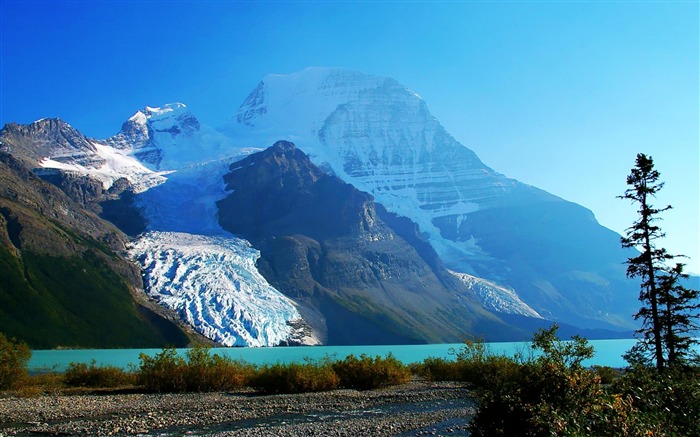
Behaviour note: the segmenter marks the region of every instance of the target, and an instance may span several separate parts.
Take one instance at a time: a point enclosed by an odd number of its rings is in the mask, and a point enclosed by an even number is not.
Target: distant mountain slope
[[[163,319],[150,309],[135,302],[132,295],[140,280],[138,272],[114,252],[124,248],[125,238],[117,229],[90,213],[86,212],[57,188],[35,176],[23,163],[8,154],[0,152],[0,281],[0,333],[26,341],[34,348],[73,347],[158,347],[168,344],[186,345],[189,338],[173,323]]]
[[[430,113],[425,102],[415,93],[392,79],[349,70],[329,68],[310,68],[294,74],[267,76],[250,94],[227,129],[245,145],[285,138],[295,140],[316,164],[373,196],[390,211],[409,218],[418,224],[447,266],[454,271],[480,277],[511,289],[531,308],[545,318],[584,327],[627,330],[635,326],[632,316],[638,307],[638,285],[626,278],[624,263],[630,253],[620,248],[618,235],[598,224],[591,212],[580,206],[504,176],[485,165],[472,151],[455,140]]]
[[[280,141],[267,150],[252,155],[231,165],[231,172],[225,176],[230,195],[218,202],[221,227],[249,240],[262,254],[257,268],[275,287],[304,306],[302,312],[314,327],[325,334],[327,344],[407,343],[461,341],[465,336],[484,334],[491,339],[515,338],[524,334],[505,324],[483,308],[475,295],[445,269],[433,250],[418,237],[415,226],[409,221],[389,214],[368,195],[317,168],[293,143]]]

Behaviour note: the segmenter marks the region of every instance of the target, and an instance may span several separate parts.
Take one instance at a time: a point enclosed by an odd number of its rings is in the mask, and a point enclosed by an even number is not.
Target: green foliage
[[[556,365],[561,367],[573,369],[580,369],[582,361],[594,357],[594,348],[588,344],[587,340],[577,336],[573,336],[570,341],[561,341],[556,335],[558,328],[556,324],[548,329],[542,329],[534,334],[532,344],[533,349],[542,351],[542,355],[537,360]]]
[[[258,369],[255,375],[251,378],[250,385],[259,392],[266,394],[312,392],[333,390],[339,388],[340,380],[329,360],[318,362],[294,363],[284,364],[280,363],[264,366]]]
[[[452,360],[448,360],[443,358],[430,357],[425,359],[422,363],[416,363],[411,366],[411,369],[413,373],[430,381],[462,381],[462,374],[456,361]]]
[[[460,350],[456,352],[456,364],[459,370],[460,376],[460,381],[466,382],[473,387],[488,387],[492,382],[508,379],[517,370],[522,357],[518,355],[514,359],[503,355],[494,354],[490,352],[487,345],[482,341],[466,341]]]
[[[696,436],[700,435],[700,385],[700,367],[673,368],[660,371],[653,367],[636,366],[629,370],[613,384],[613,391],[619,395],[631,398],[641,420],[651,424],[664,431],[658,435]]]
[[[216,354],[210,355],[208,347],[197,346],[188,350],[186,354],[187,360],[186,373],[186,391],[202,392],[211,391],[230,390],[240,388],[248,384],[250,378],[254,372],[254,366],[241,360],[235,360]]]
[[[478,408],[469,426],[473,436],[637,436],[654,429],[648,423],[638,420],[632,397],[620,394],[609,394],[604,391],[597,373],[582,367],[582,361],[593,356],[593,350],[584,339],[575,337],[570,341],[561,341],[556,337],[557,325],[549,329],[541,330],[534,335],[532,348],[541,354],[512,358],[490,354],[483,343],[467,343],[457,354],[456,364],[461,368],[463,380],[471,384],[478,402]]]
[[[166,337],[180,345],[185,345],[188,341],[185,335],[172,325],[172,335],[158,329],[138,312],[128,288],[121,277],[111,268],[101,252],[89,250],[80,257],[64,257],[40,255],[24,250],[21,258],[16,258],[5,248],[0,245],[0,269],[3,273],[0,277],[0,331],[23,340],[36,349],[48,349],[58,347],[144,347],[163,346],[167,343]]]
[[[185,357],[180,356],[174,348],[168,348],[164,349],[153,357],[140,353],[140,364],[137,374],[137,381],[146,391],[155,392],[198,392],[228,390],[243,387],[248,381],[254,370],[253,366],[244,362],[232,360],[217,354],[211,355],[208,347],[198,346],[188,350]]]
[[[428,358],[421,363],[414,366],[413,372],[431,381],[456,381],[465,382],[472,387],[479,387],[488,386],[491,380],[501,380],[506,379],[514,372],[518,370],[519,363],[523,358],[519,355],[513,358],[502,355],[493,354],[489,350],[487,345],[482,341],[465,341],[460,350],[452,351],[455,356],[456,360],[449,360],[441,358]]]
[[[639,153],[636,158],[635,166],[627,178],[628,188],[620,198],[629,200],[638,206],[638,218],[620,240],[623,247],[638,250],[637,255],[629,258],[627,262],[627,277],[640,277],[640,290],[639,299],[643,305],[634,318],[642,320],[642,327],[636,332],[641,335],[640,341],[629,352],[626,357],[631,364],[645,364],[652,363],[659,369],[686,365],[698,357],[692,351],[691,346],[698,342],[691,335],[698,327],[696,322],[700,316],[699,291],[685,288],[680,281],[688,277],[683,271],[684,264],[678,263],[673,267],[668,266],[669,260],[679,257],[668,253],[666,249],[659,247],[656,242],[666,235],[656,223],[660,220],[659,214],[670,209],[671,205],[657,209],[652,203],[657,194],[665,184],[659,181],[660,173],[655,169],[652,157]]]
[[[96,361],[92,360],[90,364],[71,362],[64,374],[64,382],[66,386],[73,387],[108,388],[127,386],[133,385],[136,381],[136,376],[133,372],[129,372],[114,366],[96,366]]]
[[[623,373],[621,370],[617,369],[607,366],[601,366],[595,365],[590,367],[590,371],[596,374],[600,380],[601,384],[606,385],[611,384],[617,380],[621,377]]]
[[[20,388],[25,383],[27,376],[26,366],[31,356],[31,351],[25,343],[14,340],[15,339],[8,340],[4,334],[0,333],[0,390]]]
[[[406,383],[410,381],[411,375],[409,368],[402,363],[391,354],[389,354],[385,357],[377,356],[373,358],[363,354],[359,358],[353,355],[347,356],[344,360],[333,363],[332,368],[340,379],[340,386],[347,388],[352,388],[360,390],[368,390]]]

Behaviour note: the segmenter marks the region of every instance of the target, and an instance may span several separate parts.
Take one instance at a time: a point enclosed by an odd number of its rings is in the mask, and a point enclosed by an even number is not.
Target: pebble
[[[468,435],[466,424],[473,411],[474,403],[467,390],[454,383],[436,383],[413,381],[406,385],[371,391],[340,390],[318,393],[263,396],[246,392],[226,393],[73,395],[26,398],[10,397],[0,398],[0,435],[6,436],[35,434],[143,436],[196,435],[219,436],[304,436],[313,435],[336,436],[357,436]]]

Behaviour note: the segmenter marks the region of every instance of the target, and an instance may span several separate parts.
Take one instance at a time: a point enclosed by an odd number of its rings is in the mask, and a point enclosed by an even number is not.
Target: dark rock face
[[[410,221],[390,215],[367,194],[321,171],[292,143],[280,141],[270,148],[233,164],[225,180],[232,193],[218,203],[220,224],[226,229],[247,239],[261,251],[259,270],[275,287],[292,298],[323,314],[327,325],[318,328],[328,335],[327,344],[363,344],[389,342],[405,343],[459,341],[469,334],[482,333],[491,338],[513,338],[519,334],[483,308],[474,295],[448,273],[430,246],[419,237],[415,226]]]

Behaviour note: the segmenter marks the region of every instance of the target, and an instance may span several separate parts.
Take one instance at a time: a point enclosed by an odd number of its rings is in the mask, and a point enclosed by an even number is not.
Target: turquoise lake
[[[406,364],[420,362],[429,357],[453,358],[453,350],[458,350],[463,344],[428,344],[424,345],[349,346],[272,347],[268,348],[212,348],[211,352],[237,359],[241,359],[252,364],[267,364],[297,362],[302,362],[306,359],[316,360],[329,356],[340,360],[351,354],[358,356],[361,354],[385,356],[390,353]],[[70,362],[90,363],[94,359],[98,365],[111,365],[128,369],[129,364],[138,365],[140,352],[152,356],[159,353],[162,349],[80,349],[78,350],[34,350],[28,366],[30,371],[54,370],[59,371],[65,370]],[[628,364],[623,360],[622,355],[635,343],[635,339],[616,339],[614,340],[592,340],[588,342],[595,348],[595,357],[583,364],[617,367],[624,367]],[[517,353],[528,353],[530,342],[525,342],[502,343],[488,343],[489,349],[494,353],[512,356]],[[179,349],[179,353],[184,353],[187,349]]]

